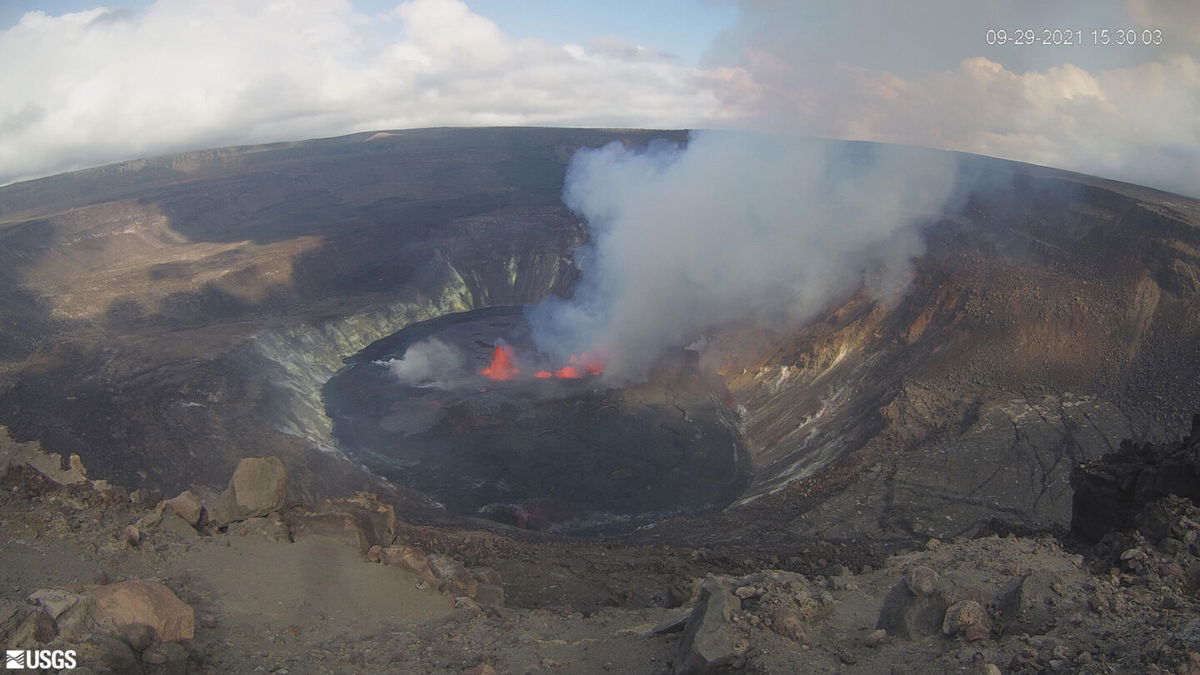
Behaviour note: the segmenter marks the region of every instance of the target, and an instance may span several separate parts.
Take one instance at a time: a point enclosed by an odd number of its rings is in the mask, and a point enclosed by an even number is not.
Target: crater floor
[[[671,515],[723,508],[742,492],[749,476],[749,464],[727,408],[728,396],[718,378],[701,376],[693,353],[682,350],[663,359],[648,382],[631,388],[610,388],[601,376],[583,373],[575,380],[533,376],[536,371],[553,365],[533,362],[530,333],[520,309],[503,307],[455,314],[414,325],[362,349],[326,386],[323,393],[339,447],[350,457],[378,475],[424,492],[457,513],[482,515],[527,529],[550,529],[579,534],[620,532]],[[444,358],[423,376],[401,379],[388,364],[409,354],[411,363],[429,345]],[[497,344],[507,345],[517,357],[519,373],[504,381],[492,380],[482,374]]]

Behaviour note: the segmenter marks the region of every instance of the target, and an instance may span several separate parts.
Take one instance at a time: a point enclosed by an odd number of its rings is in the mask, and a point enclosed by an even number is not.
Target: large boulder
[[[26,602],[35,607],[52,622],[54,634],[75,635],[90,632],[95,622],[95,598],[86,592],[83,587],[74,587],[70,588],[52,588],[40,589],[26,597]]]
[[[167,587],[160,583],[142,580],[131,580],[89,588],[86,593],[95,600],[94,621],[96,626],[110,629],[110,633],[118,633],[131,625],[141,624],[153,629],[159,641],[168,642],[192,638],[194,634],[194,610],[182,601]]]
[[[404,545],[384,546],[380,551],[380,560],[383,564],[398,567],[411,573],[432,586],[438,581],[431,568],[428,559],[421,550],[411,546]]]
[[[962,600],[950,606],[947,610],[943,619],[942,632],[949,636],[962,635],[966,641],[973,641],[987,637],[990,632],[990,622],[987,612],[979,602],[974,600]]]
[[[904,577],[904,582],[909,591],[916,596],[926,596],[934,594],[938,587],[940,580],[938,573],[927,566],[915,566],[907,571]]]
[[[965,611],[984,606],[992,592],[991,588],[974,575],[951,572],[939,573],[926,566],[918,565],[909,568],[884,598],[875,628],[885,630],[887,635],[903,639],[915,639],[943,634],[947,612],[957,604],[956,610],[951,613],[953,626]],[[977,639],[987,635],[987,622],[971,622],[972,630],[963,632],[968,639]],[[959,604],[963,601],[974,601],[967,604]]]
[[[183,520],[193,527],[201,525],[205,514],[205,510],[200,498],[190,491],[184,491],[177,496],[164,502],[166,506]]]
[[[160,534],[169,534],[179,538],[186,539],[194,538],[198,534],[193,523],[181,516],[171,504],[171,499],[159,503],[156,507],[133,524],[125,528],[124,537],[130,544],[135,546],[150,533]]]
[[[925,566],[917,566],[907,570],[903,579],[898,582],[884,598],[876,628],[885,630],[887,634],[907,639],[912,639],[940,634],[945,615],[952,602],[948,596],[945,583],[935,571]]]
[[[440,554],[432,554],[427,557],[429,567],[438,583],[439,589],[454,597],[465,597],[474,598],[478,592],[479,581],[462,563],[452,557]]]
[[[331,537],[357,549],[363,554],[389,546],[395,541],[398,522],[393,507],[374,494],[361,491],[353,496],[323,499],[314,511],[296,507],[285,513],[284,517],[294,539],[312,535]]]
[[[151,632],[156,640],[166,642],[190,639],[194,636],[194,611],[163,584],[144,580],[130,580],[106,585],[83,585],[40,589],[27,597],[27,603],[52,623],[53,634],[66,640],[80,640],[92,634],[122,636],[136,632]]]
[[[253,517],[263,516],[282,509],[286,491],[286,472],[282,461],[274,456],[262,458],[245,458],[240,461],[226,489],[220,496],[217,503],[215,516],[218,524],[223,525]]]
[[[316,510],[323,513],[343,513],[352,516],[358,523],[370,546],[389,546],[395,541],[398,522],[392,505],[386,503],[377,495],[367,492],[360,492],[352,496],[323,499]]]
[[[1052,588],[1059,580],[1056,575],[1042,571],[1035,571],[1012,579],[998,592],[995,604],[1003,616],[1002,626],[1006,632],[1039,635],[1047,632],[1061,612],[1057,605],[1057,594]]]
[[[699,600],[688,619],[679,647],[677,675],[703,675],[717,672],[722,668],[730,665],[738,656],[734,632],[731,621],[733,612],[740,608],[740,601],[729,589],[726,583],[714,577],[708,577],[701,585]]]

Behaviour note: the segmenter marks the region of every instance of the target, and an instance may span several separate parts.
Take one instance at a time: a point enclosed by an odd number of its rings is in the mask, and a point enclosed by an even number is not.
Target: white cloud
[[[806,45],[801,52],[772,32],[786,32],[793,5],[746,0],[744,21],[757,31],[737,30],[726,36],[725,50],[737,45],[737,70],[716,85],[725,106],[724,114],[758,126],[833,137],[912,144],[986,154],[1096,174],[1200,196],[1200,56],[1194,27],[1200,26],[1200,6],[1191,0],[1130,0],[1124,25],[1160,26],[1166,35],[1163,48],[1138,51],[1125,47],[1009,47],[1010,51],[1038,52],[1039,67],[1020,69],[981,55],[964,56],[943,66],[900,75],[874,61],[865,67],[843,51],[835,59],[814,56],[820,45]],[[894,52],[895,72],[905,71],[905,52],[921,48],[911,44]],[[859,30],[854,38],[870,45],[887,40],[876,32]],[[836,26],[823,39],[836,40],[849,34],[846,26]],[[929,48],[949,59],[955,52],[949,46],[934,44]],[[1086,69],[1075,61],[1109,64]],[[1120,65],[1112,66],[1121,52],[1129,56]],[[872,50],[870,58],[880,62],[887,60]],[[1027,15],[1025,25],[1043,25]],[[1089,25],[1083,15],[1074,19],[1081,26]]]
[[[702,85],[705,73],[664,56],[603,40],[595,47],[552,44],[542,40],[513,38],[457,0],[412,0],[380,16],[362,16],[345,0],[277,0],[271,2],[160,0],[139,15],[100,9],[54,17],[35,11],[0,35],[0,62],[21,66],[0,68],[0,182],[144,155],[227,144],[305,138],[372,129],[451,125],[501,125],[526,124],[683,127],[705,122],[718,107],[714,94]]]
[[[1192,0],[1077,0],[1009,5],[988,12],[957,0],[922,0],[914,6],[882,9],[874,0],[741,1],[742,21],[717,42],[712,65],[701,69],[617,36],[598,36],[586,45],[513,38],[458,0],[412,0],[374,17],[356,13],[349,0],[159,0],[140,13],[97,10],[53,17],[35,11],[0,35],[0,70],[0,183],[139,156],[239,143],[308,138],[384,128],[509,125],[784,128],[792,132],[923,145],[1003,156],[1200,194],[1200,5]],[[1001,22],[1014,25],[1115,24],[1163,28],[1164,44],[1158,48],[988,48],[983,28]]]
[[[824,68],[754,67],[736,87],[736,93],[726,97],[732,114],[771,127],[834,137],[923,145],[1015,159],[1142,183],[1200,196],[1200,63],[1192,56],[1181,54],[1127,68],[1091,73],[1070,64],[1019,74],[981,56],[965,60],[956,68],[912,80],[835,63]]]
[[[1169,41],[1176,42],[1178,46],[1191,49],[1200,48],[1200,10],[1194,0],[1125,0],[1126,9],[1139,28],[1155,28],[1164,30]]]

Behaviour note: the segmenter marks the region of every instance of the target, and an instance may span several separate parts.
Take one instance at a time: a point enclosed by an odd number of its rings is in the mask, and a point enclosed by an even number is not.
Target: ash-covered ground
[[[1156,491],[1171,480],[1159,468],[1196,473],[1200,415],[1193,436],[1181,443],[1159,446],[1135,444],[1078,473],[1085,506],[1122,516],[1100,538],[1002,534],[926,542],[905,552],[827,541],[781,556],[751,542],[718,548],[621,544],[617,539],[526,538],[467,529],[411,526],[378,496],[365,493],[322,501],[312,507],[285,506],[287,474],[274,458],[245,460],[223,491],[186,492],[174,497],[87,480],[85,467],[0,438],[6,468],[0,476],[0,514],[7,538],[0,576],[0,637],[9,649],[73,649],[83,673],[325,673],[404,672],[485,675],[491,673],[987,673],[1194,673],[1200,664],[1200,509],[1188,499]],[[1129,476],[1146,478],[1142,492],[1120,487]],[[1081,525],[1094,534],[1100,522],[1092,518]]]

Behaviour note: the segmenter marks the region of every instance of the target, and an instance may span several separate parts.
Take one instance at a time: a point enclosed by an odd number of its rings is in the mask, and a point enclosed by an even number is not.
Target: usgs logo
[[[77,666],[75,650],[6,650],[6,656],[5,665],[6,669],[73,669]]]

